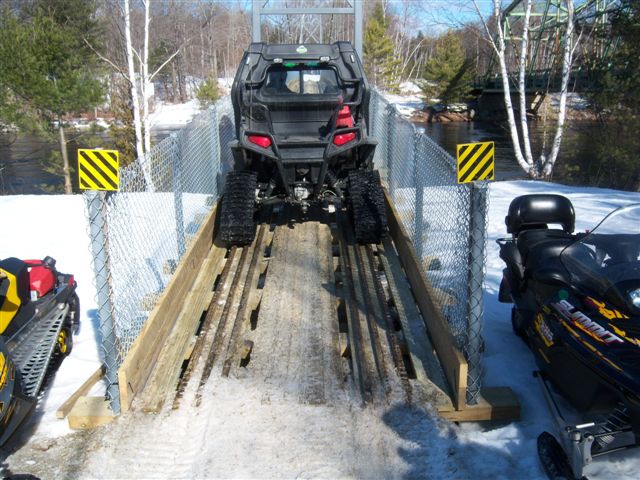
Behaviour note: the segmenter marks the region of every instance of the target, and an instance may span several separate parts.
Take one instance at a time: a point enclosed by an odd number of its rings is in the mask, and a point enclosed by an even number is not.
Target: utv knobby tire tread
[[[226,177],[224,194],[222,200],[220,222],[220,233],[222,242],[228,246],[239,246],[251,244],[256,234],[256,224],[254,219],[255,201],[255,193],[257,186],[257,175],[252,172],[229,172]]]
[[[363,244],[378,243],[388,234],[385,198],[378,171],[363,171],[349,172],[349,194],[356,241]]]

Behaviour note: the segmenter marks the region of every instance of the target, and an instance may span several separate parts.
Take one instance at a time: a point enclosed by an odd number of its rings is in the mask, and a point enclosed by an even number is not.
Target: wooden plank
[[[431,292],[433,288],[426,276],[421,262],[417,255],[411,239],[403,226],[397,211],[386,190],[385,195],[388,213],[388,225],[402,264],[414,292],[415,299],[434,344],[437,353],[453,394],[453,402],[456,410],[464,409],[467,386],[468,365],[464,357],[455,344],[445,319],[440,310],[433,302]]]
[[[520,405],[517,397],[511,389],[507,387],[485,387],[481,389],[479,401],[477,405],[466,405],[463,410],[439,410],[439,414],[444,418],[457,422],[498,420],[505,421],[514,421],[520,419]]]
[[[378,248],[380,256],[379,256],[389,282],[389,288],[397,310],[407,348],[414,368],[416,378],[429,393],[434,405],[452,405],[450,389],[439,361],[433,351],[433,347],[426,330],[425,323],[419,311],[407,280],[390,239],[386,238]]]
[[[69,427],[73,429],[89,429],[112,422],[115,417],[109,406],[109,402],[103,397],[91,397],[81,396],[78,400],[68,416]]]
[[[204,259],[208,253],[213,242],[214,227],[217,208],[213,208],[206,220],[201,226],[196,237],[189,247],[177,268],[175,273],[146,322],[141,332],[126,357],[118,372],[118,379],[122,412],[126,412],[130,408],[134,398],[143,389],[156,362],[161,349],[167,338],[183,305],[182,300],[194,282]]]
[[[183,361],[189,350],[193,348],[192,344],[202,313],[210,303],[213,284],[216,276],[222,267],[226,250],[212,245],[192,288],[185,297],[183,303],[184,307],[180,313],[170,334],[169,334],[151,374],[143,390],[138,396],[143,410],[149,412],[158,412],[163,404],[167,393],[174,388],[178,381]]]
[[[82,396],[86,396],[94,385],[101,379],[105,372],[105,366],[103,364],[65,401],[56,412],[56,418],[62,419],[66,417],[72,409],[78,399]]]

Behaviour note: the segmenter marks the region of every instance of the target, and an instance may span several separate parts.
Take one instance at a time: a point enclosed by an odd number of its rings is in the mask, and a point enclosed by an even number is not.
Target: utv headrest
[[[511,202],[505,221],[508,233],[512,233],[517,235],[520,231],[531,228],[543,228],[548,224],[560,224],[565,232],[572,233],[575,227],[575,212],[572,204],[569,199],[561,195],[549,194],[530,194],[517,197]]]

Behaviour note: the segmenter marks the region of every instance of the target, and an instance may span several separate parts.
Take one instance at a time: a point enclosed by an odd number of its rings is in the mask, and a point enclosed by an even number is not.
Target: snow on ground
[[[172,104],[160,102],[157,103],[154,112],[150,114],[150,124],[152,128],[172,128],[183,126],[190,122],[192,118],[200,112],[200,104],[196,98],[185,103],[177,104]]]
[[[412,82],[404,82],[399,86],[400,90],[400,94],[392,94],[388,92],[382,92],[384,98],[388,100],[390,103],[395,105],[401,115],[409,117],[418,111],[423,111],[425,104],[424,99],[419,86]]]
[[[531,352],[512,334],[509,317],[510,306],[497,301],[502,265],[495,240],[505,235],[504,218],[510,201],[517,195],[538,192],[560,193],[571,198],[576,210],[576,230],[592,229],[608,213],[618,206],[640,202],[640,194],[610,190],[571,187],[548,183],[517,181],[491,184],[485,290],[485,324],[484,385],[513,387],[522,405],[522,420],[511,423],[453,425],[436,418],[428,408],[408,408],[399,404],[374,405],[363,410],[348,401],[320,406],[301,405],[297,402],[275,399],[269,404],[262,403],[259,383],[235,379],[215,382],[198,409],[184,407],[156,415],[132,414],[120,418],[112,425],[89,432],[69,433],[65,420],[55,420],[55,409],[98,367],[94,291],[82,198],[78,196],[26,196],[0,197],[5,230],[0,240],[0,256],[32,257],[55,256],[61,270],[76,274],[82,306],[82,328],[70,357],[65,360],[34,420],[34,427],[23,436],[24,445],[4,462],[5,472],[38,474],[42,478],[353,478],[538,479],[543,477],[536,455],[536,436],[543,430],[554,430],[542,393],[531,373],[536,368]],[[585,472],[590,479],[635,479],[640,468],[640,456],[636,450],[614,454],[595,461]]]

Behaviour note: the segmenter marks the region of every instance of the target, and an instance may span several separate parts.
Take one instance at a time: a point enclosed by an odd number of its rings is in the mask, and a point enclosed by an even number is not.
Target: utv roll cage
[[[311,196],[318,196],[326,183],[333,184],[345,178],[343,166],[350,170],[370,167],[376,142],[368,137],[368,108],[370,92],[359,58],[349,42],[337,42],[330,45],[270,45],[253,42],[245,53],[233,83],[231,95],[235,118],[237,140],[231,144],[236,170],[247,169],[258,172],[258,181],[271,182],[271,190],[280,187],[288,198],[297,184],[307,184],[313,186]],[[287,74],[291,77],[297,75],[299,88],[284,93],[268,92],[271,77],[278,73]],[[327,90],[305,91],[307,83],[304,78],[318,77],[320,82],[325,73],[334,74],[335,83]],[[267,167],[271,162],[275,165],[280,182],[275,186]],[[337,160],[348,153],[355,153],[355,158]],[[267,165],[255,165],[266,160]]]

